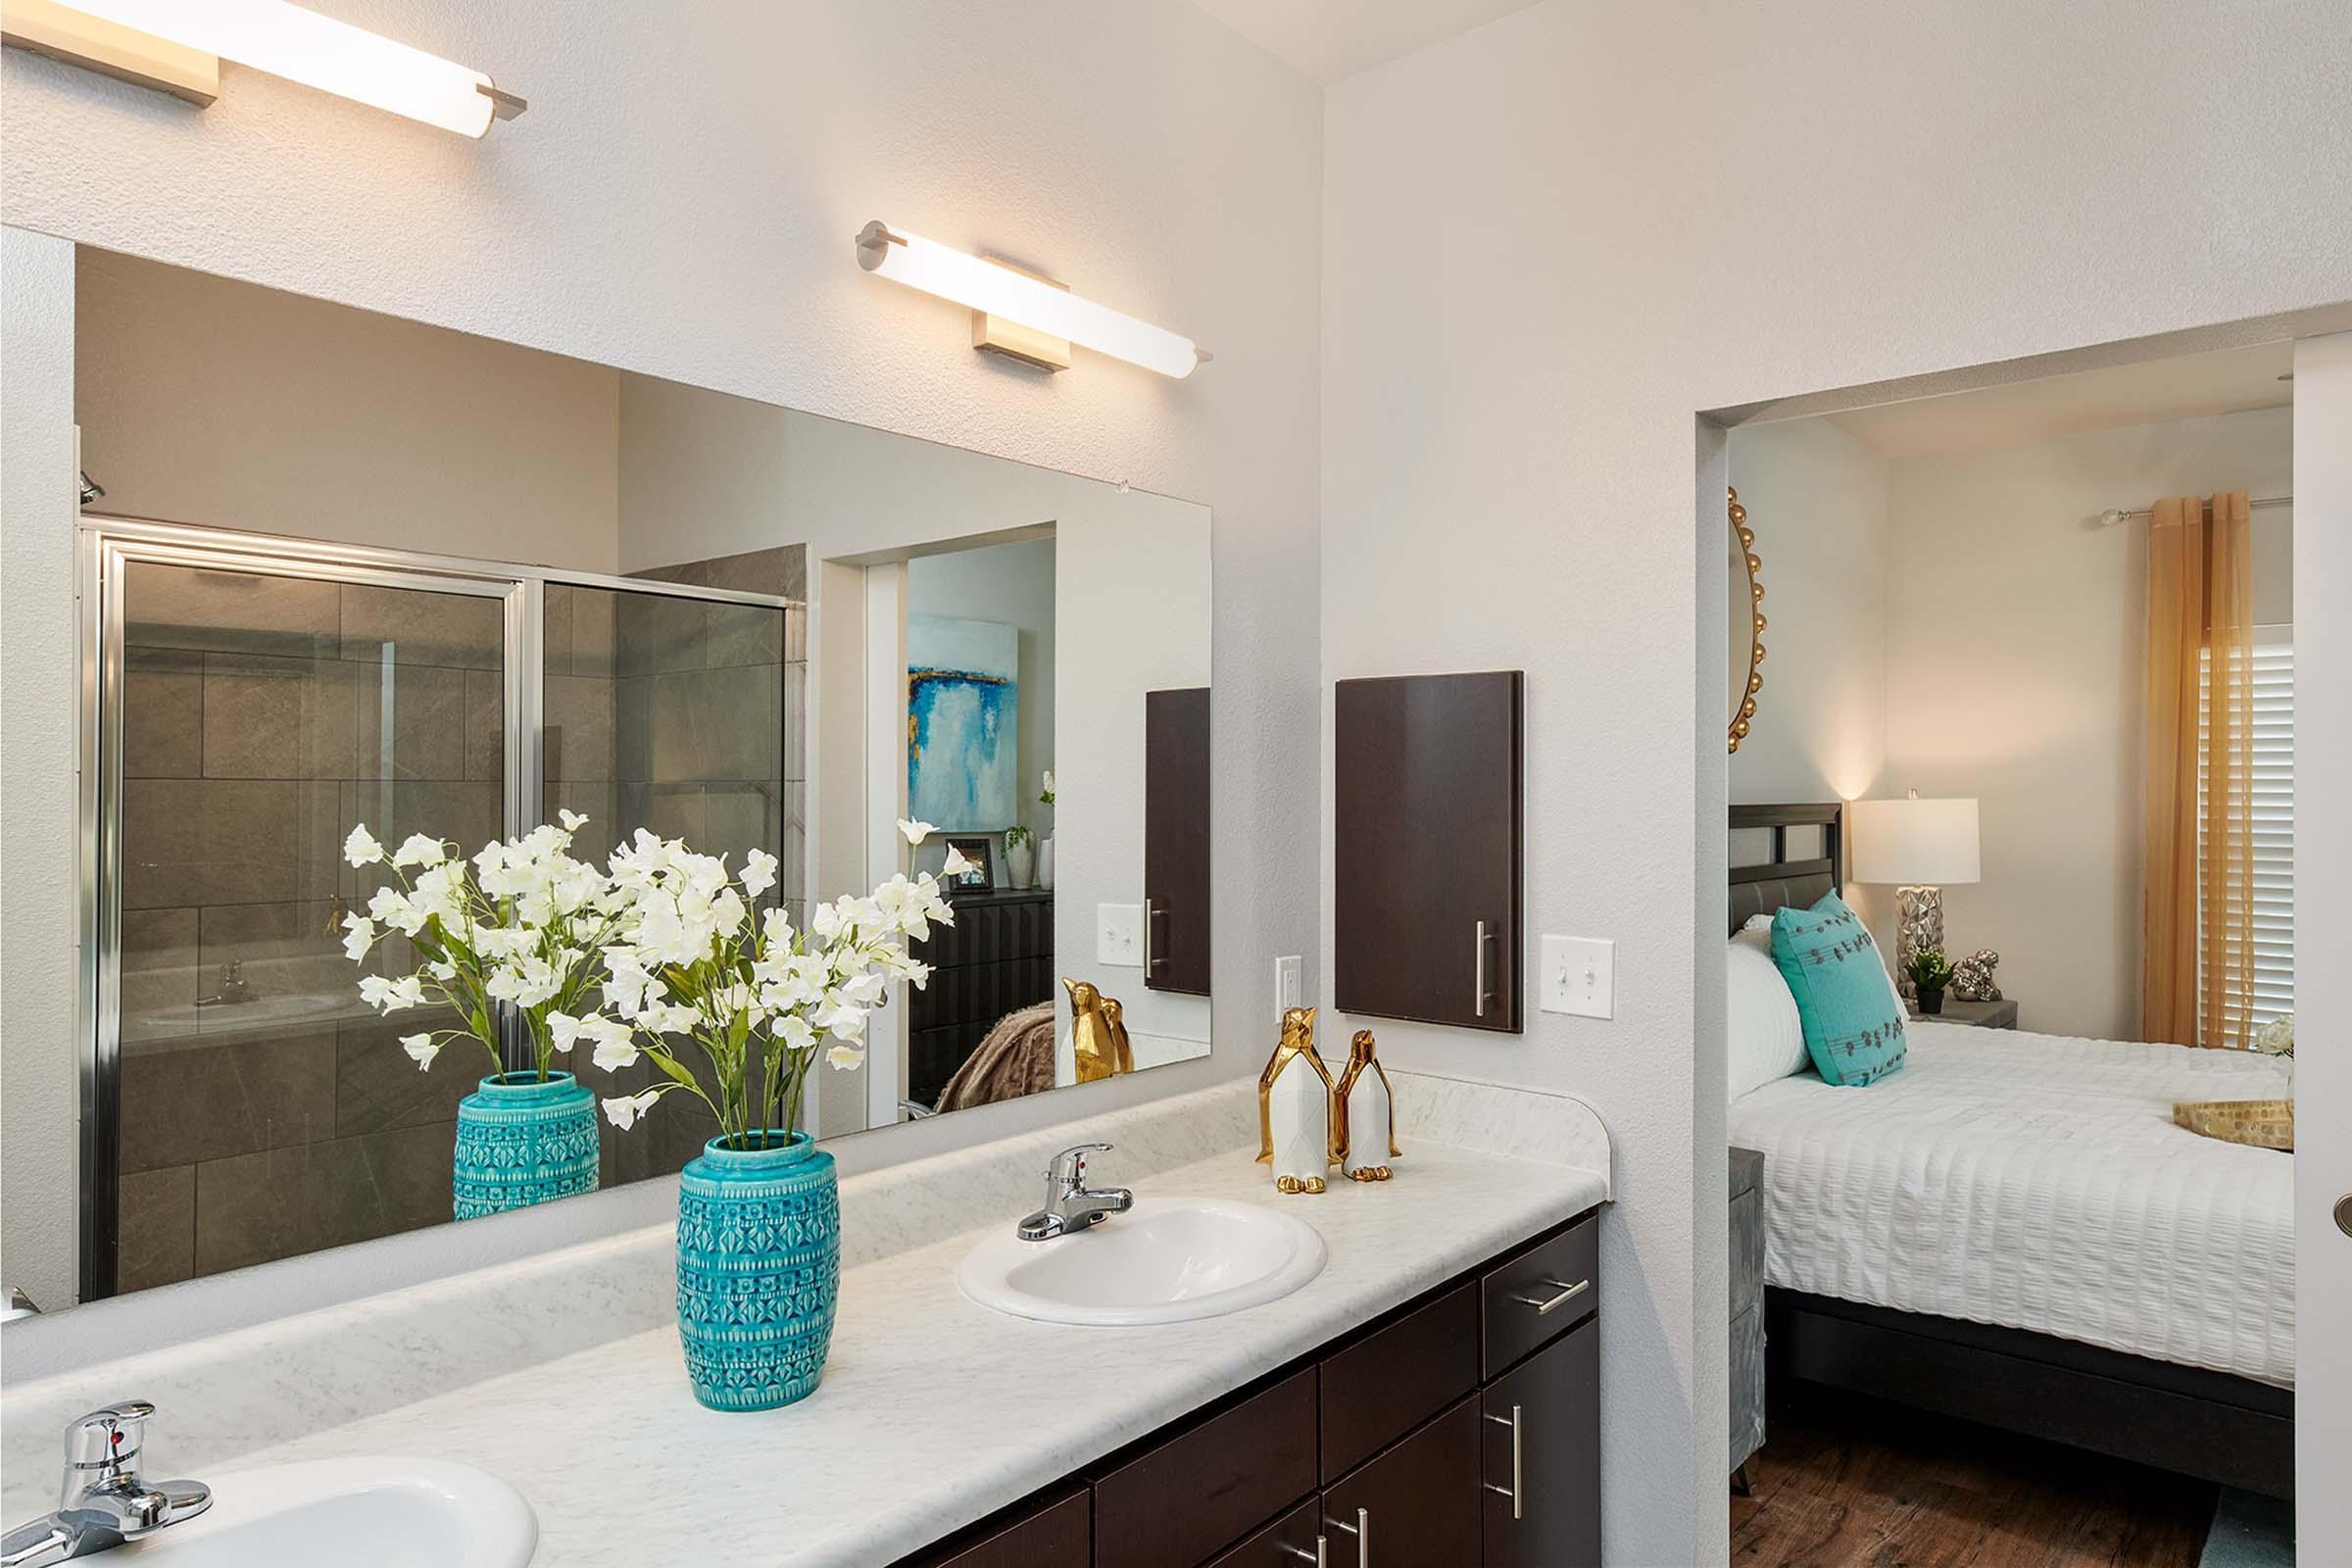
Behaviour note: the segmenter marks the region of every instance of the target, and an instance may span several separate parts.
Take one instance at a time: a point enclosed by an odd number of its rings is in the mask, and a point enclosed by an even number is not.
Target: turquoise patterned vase
[[[599,1141],[594,1095],[569,1073],[551,1073],[543,1080],[534,1071],[487,1076],[460,1102],[453,1158],[453,1217],[464,1220],[597,1190],[599,1180]]]
[[[819,1383],[835,1319],[840,1272],[840,1221],[834,1158],[806,1134],[769,1131],[769,1148],[744,1150],[713,1138],[680,1175],[677,1238],[677,1308],[680,1334],[693,1394],[712,1410],[747,1411],[775,1408],[807,1396]]]

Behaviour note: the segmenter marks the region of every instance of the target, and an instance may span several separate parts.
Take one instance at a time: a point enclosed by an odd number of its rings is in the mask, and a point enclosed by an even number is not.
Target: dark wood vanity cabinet
[[[1210,994],[1210,692],[1208,687],[1146,692],[1145,826],[1145,985],[1151,990],[1203,995]]]
[[[1335,683],[1333,774],[1334,1004],[1343,1012],[1509,1032],[1523,1029],[1521,977],[1523,674],[1499,672],[1343,680]]]
[[[1068,1483],[1091,1500],[1085,1533],[1074,1530],[1069,1491],[1049,1492],[910,1561],[926,1568],[1292,1568],[1315,1562],[1319,1536],[1327,1568],[1588,1568],[1600,1562],[1596,1216],[1588,1213],[1482,1265],[1215,1404],[1099,1462]],[[1017,1559],[983,1553],[1018,1548]]]

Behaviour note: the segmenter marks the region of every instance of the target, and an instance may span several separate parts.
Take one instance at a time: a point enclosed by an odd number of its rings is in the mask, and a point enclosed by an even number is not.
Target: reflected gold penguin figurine
[[[1117,998],[1102,997],[1101,1005],[1111,1043],[1114,1073],[1130,1073],[1135,1070],[1130,1040],[1123,1022],[1123,1005]]]
[[[1389,1181],[1394,1175],[1386,1160],[1401,1153],[1395,1141],[1394,1102],[1390,1085],[1376,1055],[1376,1041],[1370,1030],[1359,1030],[1352,1038],[1349,1058],[1333,1095],[1331,1138],[1335,1156],[1348,1178],[1359,1182]]]
[[[1326,1172],[1334,1155],[1331,1139],[1331,1078],[1313,1046],[1314,1007],[1296,1007],[1285,1010],[1277,1049],[1260,1077],[1261,1149],[1257,1160],[1270,1164],[1278,1192],[1319,1194],[1327,1190]]]
[[[1123,1027],[1117,1021],[1115,1001],[1107,1002],[1094,984],[1065,977],[1063,981],[1072,1006],[1071,1040],[1077,1083],[1097,1081],[1133,1070],[1131,1054]]]

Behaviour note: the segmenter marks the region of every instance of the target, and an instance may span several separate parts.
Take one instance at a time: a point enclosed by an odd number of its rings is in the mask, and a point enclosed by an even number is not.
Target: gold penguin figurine
[[[1394,1173],[1384,1160],[1401,1153],[1395,1141],[1393,1095],[1383,1067],[1376,1058],[1376,1042],[1371,1030],[1360,1030],[1353,1035],[1348,1061],[1333,1093],[1331,1139],[1335,1156],[1348,1178],[1359,1182],[1390,1181]]]
[[[1331,1078],[1313,1046],[1313,1007],[1296,1007],[1285,1010],[1277,1049],[1260,1077],[1261,1149],[1257,1160],[1271,1164],[1277,1190],[1286,1194],[1326,1192],[1326,1172],[1333,1156],[1330,1135]]]
[[[1072,1006],[1072,1042],[1077,1083],[1097,1081],[1133,1070],[1132,1054],[1123,1026],[1118,1023],[1115,1001],[1106,1001],[1094,984],[1065,977],[1063,981]]]
[[[1114,1073],[1130,1073],[1135,1070],[1130,1040],[1123,1022],[1123,1005],[1117,998],[1103,997],[1101,1004],[1111,1042]]]

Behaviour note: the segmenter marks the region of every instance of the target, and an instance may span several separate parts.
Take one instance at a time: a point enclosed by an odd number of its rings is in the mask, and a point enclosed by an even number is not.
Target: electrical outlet
[[[1613,1017],[1613,940],[1586,939],[1546,935],[1542,938],[1541,1007],[1544,1010],[1605,1019]]]
[[[1140,905],[1099,904],[1097,911],[1097,962],[1109,966],[1141,967],[1143,963],[1142,933],[1144,906]]]
[[[1286,1009],[1302,1005],[1302,957],[1298,956],[1279,956],[1275,961],[1275,993],[1277,1008]]]

